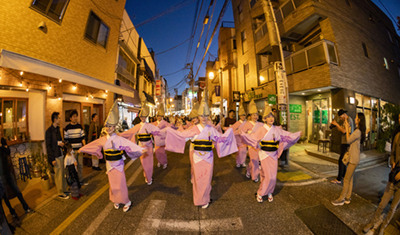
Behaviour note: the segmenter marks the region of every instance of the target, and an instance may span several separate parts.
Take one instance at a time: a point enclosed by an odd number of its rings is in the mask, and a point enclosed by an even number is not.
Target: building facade
[[[272,1],[275,16],[281,37],[290,97],[288,118],[290,131],[302,131],[309,141],[317,142],[320,137],[332,136],[332,151],[339,151],[340,143],[340,133],[329,129],[330,123],[339,109],[349,110],[349,115],[354,119],[357,112],[365,112],[367,125],[367,147],[373,147],[376,141],[378,132],[379,109],[387,102],[398,104],[400,100],[399,90],[400,86],[400,55],[399,38],[389,18],[371,1],[350,0],[330,1],[302,0],[288,0],[284,1]],[[245,94],[245,102],[255,98],[258,110],[263,110],[263,103],[269,94],[276,94],[276,88],[271,47],[265,17],[267,1],[263,0],[253,1],[233,0],[232,5],[234,14],[238,55],[238,78],[240,91]]]

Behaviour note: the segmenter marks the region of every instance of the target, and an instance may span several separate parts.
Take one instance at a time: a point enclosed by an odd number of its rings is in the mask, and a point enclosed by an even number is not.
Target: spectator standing
[[[235,116],[235,112],[234,110],[230,110],[228,114],[228,117],[226,118],[225,119],[223,130],[226,131],[230,126],[235,124],[237,120],[236,120]]]
[[[139,118],[140,110],[137,115],[133,121],[132,122],[133,127],[134,126],[140,123],[141,123],[140,116]]]
[[[59,121],[60,121],[58,112],[53,112],[51,117],[52,121],[52,125],[47,129],[45,134],[47,155],[48,155],[48,160],[49,164],[53,166],[55,173],[55,182],[59,198],[64,199],[69,199],[69,195],[66,195],[66,190],[67,184],[64,175],[64,164],[63,153],[62,149],[64,146],[61,135],[59,125]]]
[[[343,157],[347,151],[349,147],[349,144],[347,143],[346,132],[349,131],[351,132],[348,134],[352,134],[354,130],[354,123],[351,117],[348,116],[346,110],[340,109],[338,113],[338,115],[343,122],[342,126],[338,124],[334,119],[331,123],[336,126],[338,130],[342,132],[341,148],[340,155],[338,162],[339,169],[338,170],[338,176],[335,180],[331,181],[332,183],[336,184],[340,184],[346,172],[346,167],[343,162]],[[349,123],[349,128],[347,131],[344,125],[346,121]]]
[[[64,140],[70,143],[71,143],[72,147],[75,152],[78,152],[79,149],[86,144],[84,139],[85,133],[82,127],[82,125],[77,122],[78,118],[78,113],[75,109],[70,114],[70,124],[67,125],[64,130]],[[79,180],[81,183],[81,185],[87,185],[87,183],[83,183],[82,168],[83,170],[83,153],[78,153],[74,156],[77,160],[78,164],[78,174]]]
[[[10,229],[9,225],[8,225],[6,217],[2,206],[1,199],[5,193],[5,189],[1,182],[0,183],[0,234],[5,235],[11,235],[13,234]]]
[[[89,128],[88,137],[88,143],[89,143],[95,140],[99,137],[99,128],[97,124],[98,118],[98,116],[95,112],[93,115],[92,113],[92,118],[91,123]],[[99,166],[99,160],[96,155],[92,155],[92,169],[94,170],[101,171],[101,169]]]

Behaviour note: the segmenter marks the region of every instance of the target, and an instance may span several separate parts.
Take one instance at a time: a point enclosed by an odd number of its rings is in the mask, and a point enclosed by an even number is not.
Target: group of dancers
[[[141,123],[122,133],[116,133],[116,126],[119,120],[118,103],[114,103],[105,122],[106,135],[80,148],[80,152],[94,155],[101,159],[104,154],[110,187],[109,193],[110,199],[114,204],[115,209],[119,209],[122,203],[124,213],[131,209],[131,201],[129,200],[124,167],[125,155],[134,160],[140,158],[146,184],[150,185],[154,182],[152,177],[154,164],[153,151],[153,143],[155,147],[155,153],[159,167],[167,168],[168,164],[166,150],[171,152],[184,153],[187,140],[191,140],[189,154],[191,166],[191,180],[193,187],[193,201],[195,206],[199,206],[205,209],[211,204],[210,196],[214,159],[213,151],[214,147],[219,158],[236,153],[236,163],[238,167],[246,167],[245,163],[247,152],[249,153],[250,161],[247,167],[246,177],[258,182],[259,174],[261,183],[255,197],[258,202],[263,202],[264,196],[268,196],[268,201],[273,202],[272,194],[275,188],[278,165],[277,161],[283,150],[288,148],[297,142],[302,132],[292,133],[283,130],[279,127],[273,125],[275,117],[270,107],[266,102],[262,118],[264,122],[258,122],[258,111],[253,99],[249,105],[249,113],[252,117],[251,121],[246,121],[246,112],[241,102],[239,109],[239,121],[232,125],[223,134],[220,125],[214,126],[209,118],[210,110],[204,98],[199,105],[195,104],[189,116],[193,120],[184,126],[177,127],[163,120],[164,113],[162,105],[157,112],[157,121],[152,123],[146,122],[149,112],[148,106],[143,105],[140,114]],[[261,161],[261,168],[258,166]]]

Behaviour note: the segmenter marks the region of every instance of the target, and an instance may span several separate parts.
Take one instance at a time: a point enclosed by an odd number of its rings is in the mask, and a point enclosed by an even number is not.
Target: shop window
[[[383,60],[384,58],[384,65],[387,70],[389,70],[389,65],[387,60],[384,56]]]
[[[371,109],[371,97],[367,96],[363,96],[363,107],[366,108]]]
[[[28,104],[28,99],[0,99],[1,109],[0,115],[1,119],[1,125],[3,136],[7,141],[23,141],[27,140],[27,136],[29,132],[28,129],[28,114],[27,110]]]
[[[105,25],[102,21],[97,15],[92,12],[91,12],[89,16],[86,28],[85,37],[91,41],[98,44],[103,47],[106,48],[107,42],[108,41],[109,27]]]
[[[69,1],[70,0],[33,0],[32,5],[31,3],[32,8],[44,14],[50,18],[58,22],[60,22],[62,19]]]
[[[356,104],[355,102],[356,106],[360,107],[364,106],[363,105],[362,95],[357,93],[355,94]]]
[[[367,47],[365,43],[362,43],[363,51],[364,51],[364,55],[369,58],[369,55]]]

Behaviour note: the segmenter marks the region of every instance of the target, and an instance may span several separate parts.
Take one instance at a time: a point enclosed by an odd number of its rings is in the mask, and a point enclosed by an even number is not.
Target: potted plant
[[[35,154],[34,153],[36,165],[41,171],[41,181],[43,189],[46,191],[50,189],[50,179],[49,175],[50,167],[48,163],[47,155],[40,152],[39,152]]]

